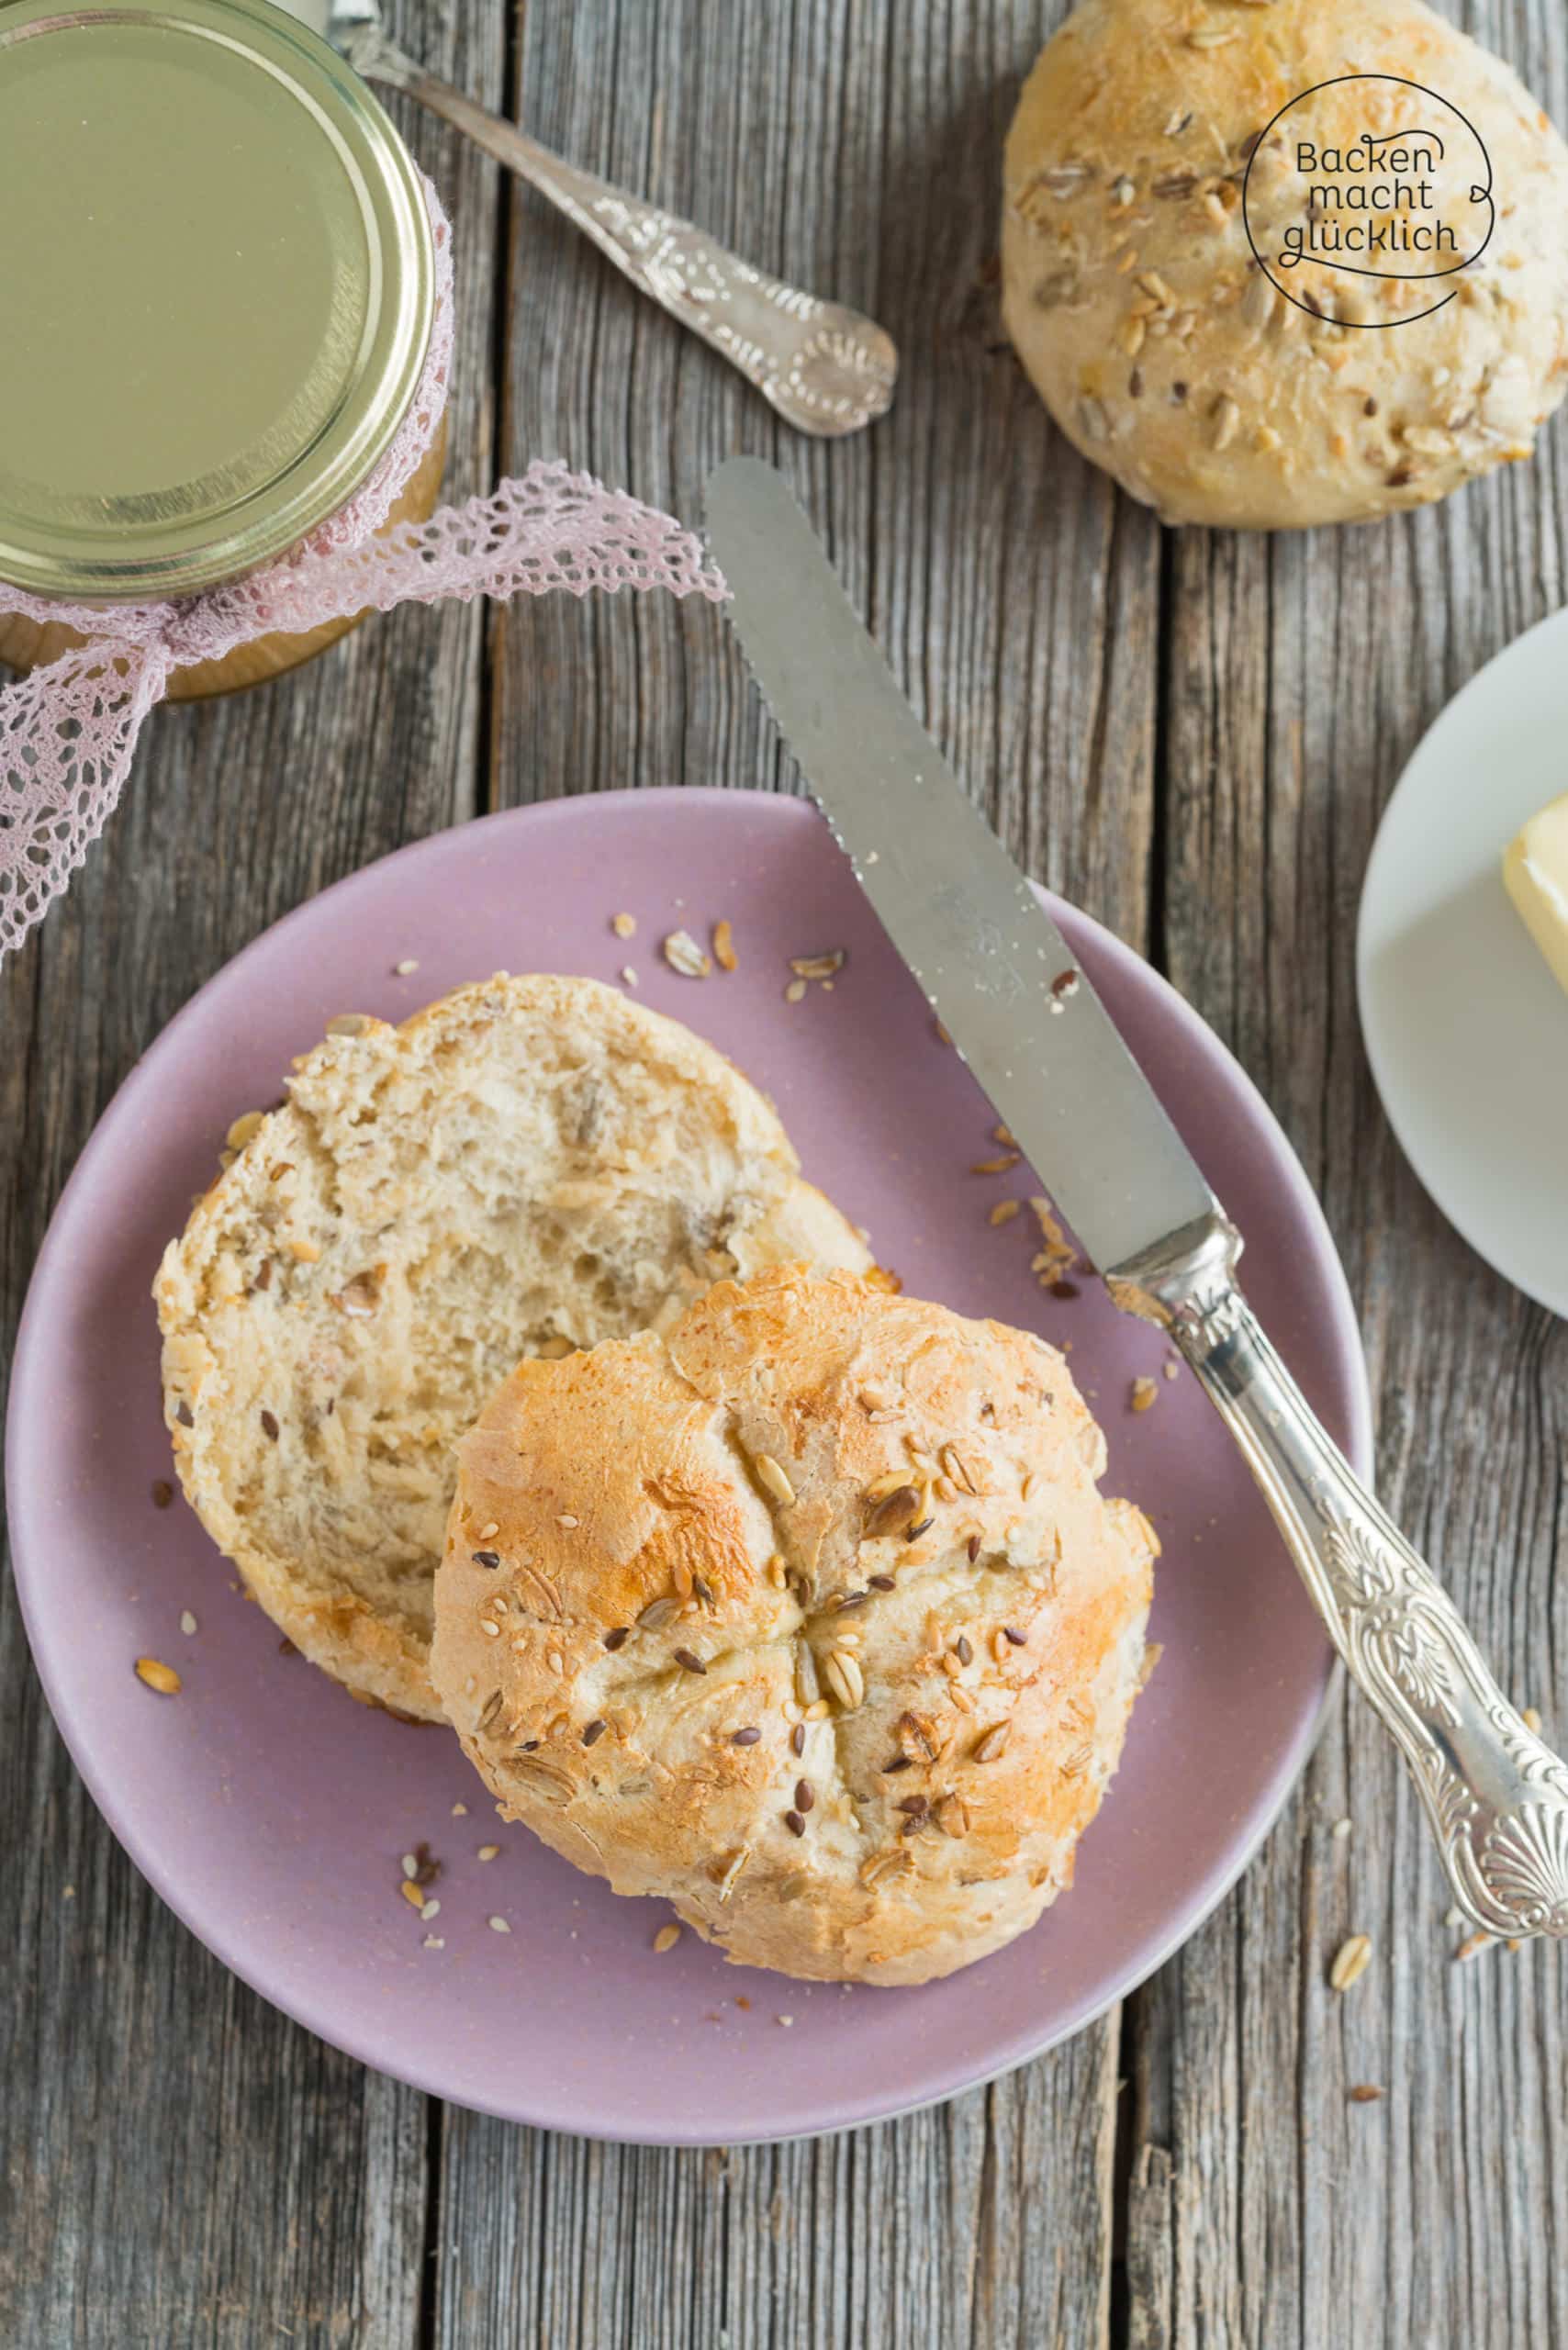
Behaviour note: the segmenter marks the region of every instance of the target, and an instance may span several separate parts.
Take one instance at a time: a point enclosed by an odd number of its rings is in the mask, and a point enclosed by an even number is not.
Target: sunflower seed
[[[753,1464],[758,1482],[769,1496],[782,1507],[789,1508],[795,1505],[796,1495],[788,1475],[778,1461],[770,1454],[761,1453],[755,1456]]]
[[[845,1650],[834,1650],[824,1661],[824,1673],[831,1690],[844,1707],[853,1709],[862,1703],[865,1694],[864,1680],[859,1663],[851,1652]]]
[[[985,1763],[1002,1757],[1008,1744],[1011,1729],[1011,1722],[1003,1721],[994,1725],[981,1735],[972,1750],[972,1759],[979,1763]]]
[[[636,1619],[638,1628],[647,1630],[656,1630],[671,1619],[678,1611],[680,1601],[673,1595],[664,1595],[651,1603],[640,1612]]]

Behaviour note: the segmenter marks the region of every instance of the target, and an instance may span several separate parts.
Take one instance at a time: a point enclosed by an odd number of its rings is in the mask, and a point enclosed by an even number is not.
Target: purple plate
[[[62,1732],[109,1824],[163,1898],[221,1960],[294,2018],[367,2063],[460,2104],[562,2130],[670,2144],[761,2140],[870,2121],[991,2077],[1076,2031],[1158,1966],[1228,1888],[1272,1822],[1311,1746],[1330,1675],[1331,1653],[1246,1468],[1189,1375],[1167,1382],[1160,1335],[1112,1311],[1096,1283],[1058,1301],[1032,1278],[1033,1215],[991,1225],[991,1206],[1036,1189],[1025,1169],[984,1177],[995,1115],[948,1047],[817,817],[799,801],[686,789],[577,798],[483,820],[406,849],[325,892],[251,946],[185,1009],[129,1075],[84,1151],[56,1212],[30,1287],[16,1359],[6,1460],[17,1583],[39,1669]],[[346,1011],[400,1017],[454,984],[506,968],[613,976],[630,962],[644,1001],[681,1017],[734,1056],[776,1098],[808,1172],[859,1223],[911,1292],[1036,1329],[1062,1345],[1110,1435],[1108,1491],[1136,1497],[1162,1537],[1152,1629],[1166,1653],[1135,1716],[1119,1775],[1081,1852],[1077,1885],[1033,1931],[973,1973],[908,1991],[808,1985],[729,1964],[690,1935],[655,1956],[662,1906],[616,1897],[498,1819],[453,1739],[365,1710],[291,1654],[180,1500],[160,1512],[151,1488],[168,1473],[150,1281],[235,1114],[275,1097],[287,1059]],[[1217,1041],[1157,974],[1088,919],[1057,903],[1054,912],[1249,1239],[1249,1292],[1323,1419],[1363,1472],[1370,1451],[1365,1376],[1348,1292],[1316,1202],[1270,1112]],[[679,924],[702,937],[717,917],[732,921],[741,969],[694,983],[662,964],[659,939]],[[400,1856],[423,1841],[442,1863],[437,1917],[423,1922],[399,1893]],[[787,1003],[790,957],[846,948],[837,984]],[[145,1653],[178,1669],[182,1694],[158,1697],[132,1672]],[[1132,1414],[1130,1381],[1155,1375],[1155,1406]],[[638,919],[629,943],[609,927],[620,910]]]

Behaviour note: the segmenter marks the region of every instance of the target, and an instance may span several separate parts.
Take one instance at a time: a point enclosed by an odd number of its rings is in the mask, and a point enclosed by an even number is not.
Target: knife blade
[[[711,548],[731,590],[730,614],[763,696],[871,905],[950,1036],[1100,1271],[1113,1272],[1171,1234],[1220,1212],[1209,1186],[1054,923],[914,715],[781,476],[761,460],[730,459],[710,476],[705,505]]]

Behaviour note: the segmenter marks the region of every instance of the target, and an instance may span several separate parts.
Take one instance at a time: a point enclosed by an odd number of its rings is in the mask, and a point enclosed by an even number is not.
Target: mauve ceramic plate
[[[991,1226],[988,1209],[1036,1189],[1025,1169],[981,1177],[995,1117],[935,1024],[817,817],[801,802],[692,789],[577,799],[485,820],[403,851],[326,892],[257,941],[186,1006],[126,1080],[84,1154],[55,1214],[28,1298],[15,1368],[6,1460],[17,1577],[39,1670],[61,1729],[111,1826],[161,1895],[222,1960],[293,2017],[368,2063],[462,2104],[567,2131],[678,2144],[763,2139],[865,2122],[954,2093],[1065,2039],[1145,1976],[1195,1927],[1258,1847],[1309,1751],[1330,1674],[1330,1652],[1248,1472],[1187,1373],[1168,1383],[1159,1334],[1114,1313],[1095,1283],[1059,1302],[1031,1278],[1032,1215]],[[1110,1435],[1109,1490],[1137,1497],[1163,1539],[1152,1628],[1166,1653],[1135,1716],[1118,1778],[1081,1850],[1077,1886],[1034,1931],[971,1973],[915,1991],[810,1986],[728,1964],[691,1936],[655,1957],[662,1906],[618,1898],[498,1820],[453,1739],[360,1708],[280,1642],[182,1503],[155,1509],[151,1488],[168,1472],[150,1281],[236,1113],[274,1098],[289,1058],[350,1010],[398,1018],[454,984],[503,968],[613,976],[630,961],[645,1002],[680,1016],[733,1055],[777,1100],[808,1170],[871,1236],[910,1289],[1065,1342]],[[1356,1326],[1320,1212],[1271,1113],[1214,1037],[1156,974],[1082,915],[1054,911],[1245,1233],[1250,1294],[1324,1420],[1364,1471],[1369,1413]],[[661,936],[732,920],[741,969],[698,984],[662,965]],[[437,1919],[423,1923],[399,1894],[399,1856],[422,1841],[442,1863]],[[789,957],[847,948],[834,990],[786,1003]],[[179,1669],[181,1695],[162,1699],[134,1677],[133,1659],[150,1652]],[[1156,1375],[1156,1406],[1132,1414],[1130,1381]],[[618,910],[638,918],[631,943],[610,934]]]

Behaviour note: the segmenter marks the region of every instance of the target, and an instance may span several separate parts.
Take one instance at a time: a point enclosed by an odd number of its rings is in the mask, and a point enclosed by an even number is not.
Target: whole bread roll
[[[672,1319],[715,1278],[800,1258],[861,1270],[871,1262],[861,1239],[807,1182],[771,1104],[720,1054],[680,1024],[586,979],[502,976],[451,993],[399,1027],[351,1016],[295,1067],[285,1107],[234,1130],[243,1146],[166,1252],[154,1287],[163,1343],[164,1412],[186,1497],[264,1607],[297,1647],[359,1697],[419,1718],[442,1718],[428,1673],[433,1584],[454,1483],[454,1442],[519,1355],[579,1348]]]
[[[1105,1445],[1059,1354],[1032,1336],[881,1291],[855,1276],[790,1267],[714,1287],[669,1329],[513,1371],[461,1444],[458,1490],[438,1583],[433,1677],[465,1747],[506,1812],[621,1894],[657,1894],[733,1959],[805,1977],[910,1985],[946,1974],[1009,1942],[1071,1881],[1077,1839],[1099,1808],[1144,1672],[1155,1537],[1136,1507],[1099,1495]]]
[[[1081,451],[1169,521],[1273,529],[1368,519],[1440,498],[1501,462],[1529,455],[1536,428],[1568,389],[1568,149],[1511,70],[1417,0],[1083,0],[1037,59],[1005,144],[1002,260],[1004,320],[1021,359],[1058,424]],[[1302,218],[1314,177],[1300,175],[1296,129],[1310,128],[1315,157],[1431,117],[1448,138],[1448,159],[1429,184],[1463,257],[1474,252],[1484,214],[1470,203],[1471,164],[1486,165],[1453,107],[1480,133],[1494,175],[1495,229],[1482,257],[1446,278],[1369,276],[1310,257],[1283,273],[1256,261],[1243,216],[1242,183],[1260,134],[1292,100],[1335,81],[1268,132],[1253,164],[1246,211],[1272,265],[1286,221]],[[1376,268],[1430,269],[1435,261],[1378,254]],[[1365,175],[1347,165],[1336,186]]]

